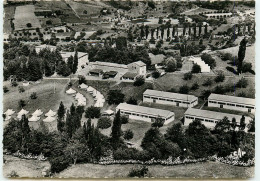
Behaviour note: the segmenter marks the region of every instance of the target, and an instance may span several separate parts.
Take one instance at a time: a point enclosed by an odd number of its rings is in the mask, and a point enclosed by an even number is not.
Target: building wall
[[[223,108],[226,109],[235,110],[244,112],[248,112],[248,109],[250,108],[242,107],[237,107],[235,103],[235,106],[229,105],[223,105]],[[212,102],[209,102],[213,100],[208,100],[208,107],[215,107],[220,108],[220,104],[216,103],[210,103]],[[251,109],[251,113],[255,114],[255,109]],[[214,102],[216,102],[215,100]],[[227,102],[226,104],[228,104]],[[244,106],[246,106],[245,104]]]
[[[173,99],[173,102],[169,101],[156,99],[148,98],[147,98],[143,96],[143,102],[155,103],[162,104],[177,106],[177,101],[176,103]],[[178,107],[188,107],[186,108],[190,107],[193,107],[198,104],[198,100],[197,98],[196,102],[188,104],[183,103],[179,103]]]
[[[141,67],[134,63],[128,65],[128,69],[130,72],[137,73],[139,75],[146,75],[146,66],[143,66]]]

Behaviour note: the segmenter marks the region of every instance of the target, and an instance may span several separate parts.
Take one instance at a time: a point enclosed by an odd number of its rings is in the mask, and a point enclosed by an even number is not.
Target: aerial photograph
[[[256,112],[255,87],[255,44],[256,40],[255,1],[249,0],[240,1],[224,0],[145,0],[141,1],[121,0],[3,0],[3,34],[2,101],[3,151],[2,178],[42,178],[53,179],[57,178],[108,179],[150,178],[195,179],[250,179],[255,177],[255,116]]]

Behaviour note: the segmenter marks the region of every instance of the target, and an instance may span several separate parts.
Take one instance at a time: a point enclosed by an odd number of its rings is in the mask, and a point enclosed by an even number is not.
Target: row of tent
[[[43,119],[44,122],[51,122],[55,120],[55,118],[56,112],[55,112],[50,109],[45,115],[47,118]],[[39,120],[41,115],[44,113],[39,109],[37,109],[28,120],[32,122],[35,122]],[[9,120],[11,117],[15,112],[14,110],[10,109],[9,109],[4,113],[6,116],[5,120]],[[23,115],[26,115],[30,112],[24,109],[22,109],[22,111],[21,109],[19,113],[18,111],[17,118],[20,119],[21,119]]]

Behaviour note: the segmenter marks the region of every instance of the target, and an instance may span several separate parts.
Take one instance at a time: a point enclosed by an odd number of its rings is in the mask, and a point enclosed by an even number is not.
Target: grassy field
[[[11,25],[11,19],[14,18],[15,10],[16,7],[14,6],[8,6],[4,8],[4,16],[3,31],[5,33],[11,33],[12,30]]]
[[[228,165],[222,163],[214,162],[201,162],[203,163],[189,164],[173,166],[166,166],[156,165],[148,166],[150,177],[163,178],[169,177],[174,178],[205,178],[203,179],[210,178],[251,178],[254,174],[254,167],[245,168]],[[71,177],[84,178],[126,178],[130,170],[137,165],[109,165],[103,166],[105,165],[89,164],[78,164],[72,166],[58,174],[57,177],[63,177],[67,178]]]
[[[96,16],[100,14],[100,11],[103,7],[97,5],[81,3],[80,2],[76,2],[70,1],[72,2],[68,2],[68,3],[75,11],[81,18],[82,15],[82,17],[86,16],[88,17],[92,16]],[[85,9],[87,12],[87,14],[84,14]]]

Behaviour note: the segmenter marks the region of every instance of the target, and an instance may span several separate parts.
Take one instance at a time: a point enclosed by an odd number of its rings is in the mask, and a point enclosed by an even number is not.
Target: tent
[[[71,88],[65,92],[68,94],[73,94],[77,92],[73,89]]]
[[[77,99],[81,99],[85,97],[81,94],[81,93],[77,93],[75,97]]]
[[[26,115],[30,112],[28,111],[27,111],[23,109],[18,113],[18,114],[17,118],[21,119],[22,117],[22,115]]]
[[[78,103],[78,107],[79,105],[82,106],[86,106],[86,102],[84,101],[79,101]]]
[[[38,109],[31,115],[35,116],[39,116],[43,114],[43,112],[39,109]]]
[[[23,86],[29,86],[30,83],[28,82],[23,82]]]
[[[5,120],[8,120],[12,117],[9,115],[7,116],[6,116]]]
[[[9,109],[4,113],[6,116],[10,116],[16,112],[11,109]]]
[[[55,118],[53,117],[48,116],[48,117],[42,120],[45,122],[51,122],[55,120]]]
[[[29,122],[35,122],[39,120],[41,118],[37,116],[33,116],[27,120],[31,121]]]
[[[93,93],[95,89],[93,87],[89,86],[87,89],[88,92]]]
[[[56,112],[55,112],[50,109],[48,113],[45,114],[45,116],[50,117],[52,117],[56,115]]]
[[[83,89],[87,89],[89,87],[85,84],[83,82],[80,86],[79,84],[79,88]]]

